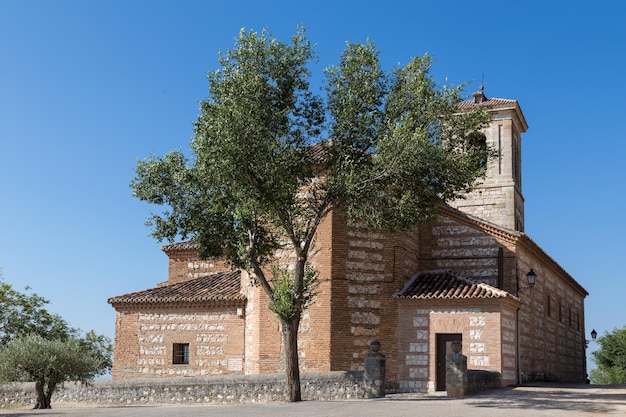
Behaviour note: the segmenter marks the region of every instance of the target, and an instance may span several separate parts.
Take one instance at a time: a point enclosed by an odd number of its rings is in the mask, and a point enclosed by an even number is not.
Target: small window
[[[572,311],[570,306],[568,311],[569,321],[569,326],[572,327]]]
[[[173,364],[189,364],[189,343],[174,343],[173,346]]]
[[[481,132],[473,132],[468,135],[467,140],[467,151],[471,153],[476,159],[476,161],[481,168],[485,168],[488,161],[489,153],[489,149],[487,145],[487,140],[485,135]]]
[[[476,132],[469,133],[468,137],[467,142],[469,146],[477,150],[483,151],[483,152],[487,150],[487,142],[485,134],[481,132]]]

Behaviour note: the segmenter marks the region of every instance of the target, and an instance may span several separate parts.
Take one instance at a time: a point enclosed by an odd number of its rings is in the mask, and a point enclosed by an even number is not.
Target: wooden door
[[[451,346],[452,342],[457,340],[462,342],[462,334],[436,334],[436,391],[446,391],[446,355],[454,353]]]

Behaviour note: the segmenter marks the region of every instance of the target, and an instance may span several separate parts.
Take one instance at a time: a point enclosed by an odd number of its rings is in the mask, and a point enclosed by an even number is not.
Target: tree
[[[50,302],[35,293],[30,294],[18,292],[9,284],[3,281],[0,272],[0,346],[21,335],[36,334],[49,339],[64,338],[77,333],[77,329],[71,328],[66,321],[59,316],[49,312],[43,307]],[[26,291],[31,289],[27,286]]]
[[[34,381],[37,395],[36,409],[46,409],[51,408],[51,397],[56,387],[68,381],[88,382],[96,376],[106,373],[111,367],[111,345],[106,337],[90,332],[83,339],[73,336],[63,339],[48,339],[36,334],[21,336],[11,340],[0,348],[0,381],[4,382],[23,381]]]
[[[19,292],[9,284],[3,281],[0,269],[0,382],[35,381],[37,400],[35,408],[50,408],[51,396],[56,386],[70,380],[85,382],[98,375],[108,372],[112,364],[112,345],[110,339],[91,331],[81,338],[79,329],[73,328],[60,316],[47,311],[44,307],[49,301],[35,293],[29,294]]]
[[[591,379],[594,384],[621,384],[626,383],[626,327],[619,329],[614,329],[612,333],[607,333],[602,337],[598,338],[597,342],[600,346],[599,350],[592,352],[597,368],[593,369],[590,375]]]
[[[429,73],[432,61],[428,55],[414,58],[405,66],[388,73],[382,70],[374,43],[348,44],[337,67],[326,70],[326,100],[311,91],[309,67],[316,55],[302,28],[298,28],[290,43],[281,43],[264,30],[260,34],[242,29],[232,50],[218,56],[221,69],[208,73],[209,97],[201,103],[201,113],[194,125],[195,136],[191,143],[191,161],[179,150],[138,162],[131,185],[135,197],[150,203],[169,207],[164,213],[152,214],[148,224],[157,240],[193,239],[199,246],[200,257],[224,256],[235,268],[246,269],[269,296],[271,309],[279,318],[283,335],[287,377],[286,400],[301,400],[297,337],[301,316],[315,295],[316,272],[309,262],[318,225],[332,210],[342,210],[351,223],[392,230],[404,229],[432,218],[441,202],[462,196],[485,171],[485,162],[492,152],[484,146],[474,146],[468,138],[488,121],[486,112],[457,113],[463,86],[437,86]],[[291,250],[293,263],[288,270],[272,256],[280,248]]]

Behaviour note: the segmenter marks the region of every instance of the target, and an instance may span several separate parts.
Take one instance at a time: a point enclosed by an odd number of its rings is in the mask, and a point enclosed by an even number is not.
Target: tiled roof
[[[112,304],[129,303],[131,304],[189,302],[224,301],[239,301],[247,298],[240,292],[241,288],[240,271],[231,271],[212,274],[186,281],[180,282],[109,298],[107,303]]]
[[[431,299],[477,299],[514,297],[507,292],[483,283],[478,283],[457,274],[449,270],[434,270],[430,271],[422,271],[415,275],[400,292],[394,294],[394,298]]]
[[[328,161],[328,151],[326,147],[321,143],[315,143],[305,148],[306,155],[310,158],[311,162],[317,164],[321,164]]]
[[[513,112],[519,120],[521,132],[519,133],[525,133],[528,129],[528,125],[522,112],[518,102],[515,100],[499,98],[487,98],[483,91],[482,90],[472,93],[473,99],[462,102],[458,106],[459,111],[464,112],[474,109],[482,109],[498,111],[501,110],[513,110]]]
[[[199,249],[199,245],[195,242],[192,240],[186,240],[188,241],[177,242],[169,244],[162,246],[161,250],[165,252],[167,252],[175,250],[197,250]]]
[[[474,99],[465,101],[459,104],[459,110],[468,110],[472,108],[488,108],[511,107],[516,105],[518,101],[509,99],[496,98],[486,99],[480,103],[476,103]]]

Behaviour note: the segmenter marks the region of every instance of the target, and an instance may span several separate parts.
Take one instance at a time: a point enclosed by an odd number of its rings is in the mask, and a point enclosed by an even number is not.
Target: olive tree
[[[14,289],[11,285],[3,281],[0,269],[0,383],[23,381],[35,382],[37,394],[36,408],[50,408],[51,397],[56,386],[66,381],[79,381],[86,382],[101,374],[108,372],[112,364],[112,345],[110,339],[91,331],[81,337],[79,329],[73,328],[59,315],[51,313],[43,307],[50,302],[35,293],[23,293]]]
[[[440,204],[463,195],[485,171],[486,161],[492,152],[484,146],[474,146],[469,137],[483,126],[488,116],[483,112],[458,113],[463,86],[437,85],[430,74],[432,60],[428,55],[412,58],[407,65],[384,72],[374,43],[347,44],[338,65],[325,70],[325,97],[310,85],[310,70],[317,57],[302,28],[298,28],[288,44],[273,38],[267,30],[260,33],[241,30],[233,48],[219,56],[220,69],[208,73],[209,95],[201,104],[200,114],[194,125],[195,134],[191,143],[191,159],[180,150],[138,161],[131,187],[136,198],[167,208],[151,216],[148,224],[157,240],[193,239],[199,246],[200,257],[224,256],[234,268],[245,269],[270,297],[270,308],[279,318],[283,335],[287,377],[286,400],[295,402],[301,399],[297,346],[297,336],[302,313],[315,297],[316,270],[310,264],[316,231],[324,218],[333,210],[341,210],[351,223],[388,230],[405,229],[433,218]],[[292,269],[282,268],[273,256],[278,248],[291,251]]]
[[[22,381],[35,382],[37,397],[35,408],[40,409],[46,409],[51,408],[51,398],[56,387],[68,381],[88,382],[97,376],[105,373],[111,369],[111,345],[106,337],[90,332],[83,338],[72,336],[62,339],[47,339],[37,334],[23,335],[11,340],[0,348],[0,382],[9,382]]]

